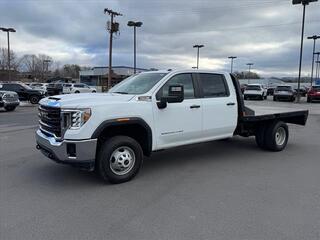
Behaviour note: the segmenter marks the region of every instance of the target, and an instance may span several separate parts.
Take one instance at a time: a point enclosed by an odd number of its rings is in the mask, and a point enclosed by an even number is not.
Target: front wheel
[[[32,95],[29,99],[30,103],[33,104],[37,104],[39,102],[40,98],[38,96],[34,95]]]
[[[92,93],[96,93],[96,90],[93,90]]]
[[[135,139],[125,136],[115,136],[105,141],[102,145],[99,151],[97,159],[97,169],[99,174],[103,180],[108,181],[112,183],[121,183],[126,182],[132,179],[139,171],[142,165],[143,161],[143,153],[142,149],[140,145]]]

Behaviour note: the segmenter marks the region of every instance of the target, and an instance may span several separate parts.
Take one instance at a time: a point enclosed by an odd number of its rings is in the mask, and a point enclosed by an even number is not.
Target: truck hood
[[[52,106],[52,107],[73,108],[83,108],[96,106],[119,102],[127,102],[131,100],[134,96],[135,95],[130,95],[111,93],[81,93],[79,94],[70,94],[53,96],[46,98],[42,99],[40,102],[41,105]]]

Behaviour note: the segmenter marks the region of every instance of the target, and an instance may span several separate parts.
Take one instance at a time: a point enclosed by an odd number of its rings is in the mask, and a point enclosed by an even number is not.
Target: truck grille
[[[46,133],[48,133],[52,134],[56,137],[61,138],[62,134],[61,127],[61,110],[60,108],[44,106],[40,105],[39,108],[39,116],[40,120],[39,121],[40,125],[40,129]]]

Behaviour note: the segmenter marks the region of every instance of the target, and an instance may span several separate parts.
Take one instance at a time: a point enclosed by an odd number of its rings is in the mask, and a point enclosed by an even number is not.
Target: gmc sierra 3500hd
[[[255,136],[257,145],[263,149],[274,151],[280,151],[284,149],[287,143],[289,134],[287,123],[305,125],[308,117],[308,111],[276,111],[265,113],[245,107],[239,84],[235,77],[227,73],[198,70],[186,70],[182,71],[157,71],[141,73],[130,77],[112,88],[108,93],[94,94],[74,94],[49,97],[41,100],[39,107],[40,126],[36,133],[37,148],[45,155],[56,162],[71,165],[89,170],[96,170],[103,179],[115,183],[129,181],[137,174],[142,165],[144,155],[149,156],[154,151],[190,144],[229,138],[235,135],[246,137]]]

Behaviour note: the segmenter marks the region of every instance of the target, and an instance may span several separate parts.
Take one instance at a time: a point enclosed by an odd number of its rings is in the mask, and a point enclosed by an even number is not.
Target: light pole
[[[302,24],[301,41],[300,52],[299,69],[298,84],[297,101],[298,102],[300,102],[300,92],[301,74],[302,63],[303,47],[304,33],[305,19],[305,15],[306,5],[307,5],[311,2],[315,2],[319,0],[293,0],[292,3],[293,5],[302,4],[303,6],[303,13]]]
[[[319,76],[318,77],[319,73],[319,69],[318,64],[319,60],[320,52],[316,52],[316,53],[313,54],[316,55],[317,55],[316,66],[316,73],[315,75],[316,77],[315,76],[316,80]]]
[[[233,65],[234,59],[238,58],[235,56],[230,56],[227,58],[231,59],[231,72],[230,72],[232,75],[233,71]]]
[[[314,43],[313,44],[312,61],[311,77],[311,88],[313,83],[313,79],[314,63],[314,56],[316,44],[316,40],[320,38],[320,36],[314,35],[307,38],[309,39],[313,39]]]
[[[9,33],[11,32],[15,32],[17,31],[13,28],[6,28],[0,27],[0,30],[4,31],[2,32],[7,32],[8,49],[8,80],[11,81],[11,76],[10,67],[11,69],[10,62],[10,38]]]
[[[48,78],[48,73],[49,63],[52,61],[49,59],[45,59],[47,60],[43,60],[43,69],[43,73],[46,72],[46,73],[47,74],[43,74],[43,75],[43,79],[44,81],[44,76],[47,75]],[[45,69],[44,65],[46,65],[46,67]],[[44,70],[46,69],[46,71]]]
[[[316,79],[319,80],[320,72],[320,61],[316,61]]]
[[[199,69],[199,60],[200,48],[203,48],[205,46],[203,45],[194,45],[193,48],[197,48],[197,69]]]
[[[141,22],[128,21],[127,25],[130,27],[133,27],[134,29],[134,74],[136,74],[136,29],[137,27],[141,27],[143,23]]]
[[[253,63],[249,63],[245,64],[248,66],[248,80],[250,77],[251,71],[251,67],[255,64]]]

